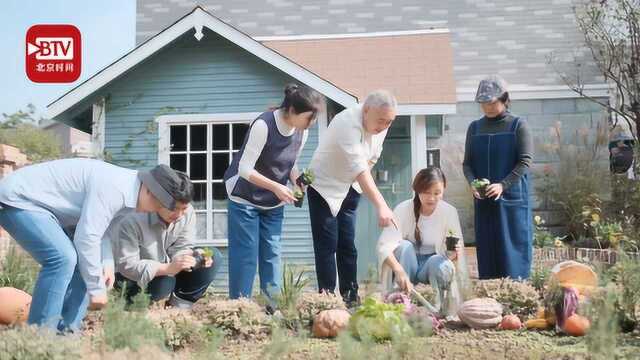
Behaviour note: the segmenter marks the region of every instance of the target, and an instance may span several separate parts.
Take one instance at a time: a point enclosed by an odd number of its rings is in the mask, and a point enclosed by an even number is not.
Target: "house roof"
[[[285,36],[309,34],[350,34],[440,28],[448,28],[451,33],[451,44],[454,54],[454,71],[458,92],[470,92],[471,101],[480,78],[492,73],[499,73],[512,85],[528,89],[534,87],[567,89],[555,70],[547,61],[553,53],[562,71],[574,69],[573,60],[581,62],[581,75],[586,84],[605,84],[594,65],[589,52],[582,46],[584,39],[576,26],[572,0],[540,0],[526,1],[500,0],[454,0],[444,1],[422,0],[302,0],[137,0],[137,42],[141,42],[172,22],[175,15],[199,3],[224,21],[254,37],[269,36]]]
[[[350,93],[362,99],[371,91],[381,88],[389,89],[401,104],[425,105],[430,104],[452,104],[456,102],[455,85],[453,74],[453,52],[450,45],[448,30],[424,30],[373,34],[358,34],[334,37],[329,36],[319,37],[312,36],[256,38],[268,46],[298,63]]]
[[[188,31],[196,30],[194,35],[198,40],[203,36],[201,28],[206,27],[277,68],[344,106],[349,106],[364,98],[369,91],[384,87],[396,94],[400,106],[398,114],[439,114],[455,112],[455,87],[453,78],[452,53],[447,29],[365,34],[341,36],[327,36],[253,39],[199,7],[195,7],[191,12],[48,105],[49,118],[54,118],[75,106]]]
[[[247,51],[323,94],[329,98],[344,106],[349,106],[358,102],[356,97],[287,58],[217,18],[200,7],[196,7],[192,11],[108,66],[48,105],[48,115],[52,119],[75,106],[94,93],[166,46],[173,41],[187,32],[195,30],[194,36],[199,40],[203,37],[202,30],[204,26]]]

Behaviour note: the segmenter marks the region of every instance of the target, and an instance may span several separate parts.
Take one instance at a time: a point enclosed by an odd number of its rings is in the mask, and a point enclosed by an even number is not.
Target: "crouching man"
[[[202,249],[195,247],[196,225],[196,215],[190,203],[178,202],[173,212],[163,209],[155,213],[121,212],[111,224],[107,233],[112,243],[116,274],[116,288],[124,291],[128,302],[144,288],[153,302],[168,298],[168,304],[178,308],[191,308],[195,302],[203,296],[216,275],[221,262],[221,254],[216,248]],[[188,190],[190,200],[193,191],[191,186]]]

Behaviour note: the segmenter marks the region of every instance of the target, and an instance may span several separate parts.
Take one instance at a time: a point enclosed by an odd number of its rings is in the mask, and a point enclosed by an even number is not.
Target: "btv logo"
[[[74,25],[34,25],[28,30],[26,38],[26,72],[29,79],[34,82],[45,83],[61,83],[72,82],[78,79],[81,71],[81,38],[79,30]]]

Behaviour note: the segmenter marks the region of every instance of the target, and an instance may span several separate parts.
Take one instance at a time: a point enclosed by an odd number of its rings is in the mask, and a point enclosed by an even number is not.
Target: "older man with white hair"
[[[357,251],[354,243],[357,205],[363,191],[377,209],[379,224],[383,228],[394,222],[392,212],[376,185],[370,171],[380,156],[387,131],[396,116],[397,101],[392,94],[384,90],[377,90],[368,95],[363,103],[344,110],[334,117],[313,156],[310,167],[315,174],[315,179],[308,192],[317,279],[320,291],[334,292],[336,284],[336,262],[339,281],[340,292],[347,305],[352,306],[358,304],[357,263]]]

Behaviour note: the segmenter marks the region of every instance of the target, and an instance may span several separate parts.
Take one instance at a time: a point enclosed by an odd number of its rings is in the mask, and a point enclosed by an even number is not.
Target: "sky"
[[[127,52],[135,47],[136,0],[111,0],[107,1],[83,0],[3,0],[0,9],[0,71],[0,113],[12,114],[32,103],[36,106],[37,117],[46,117],[46,106],[54,100]],[[82,70],[79,79],[73,83],[57,84],[34,83],[29,80],[25,72],[25,37],[28,29],[35,24],[73,24],[80,30],[82,41]]]

